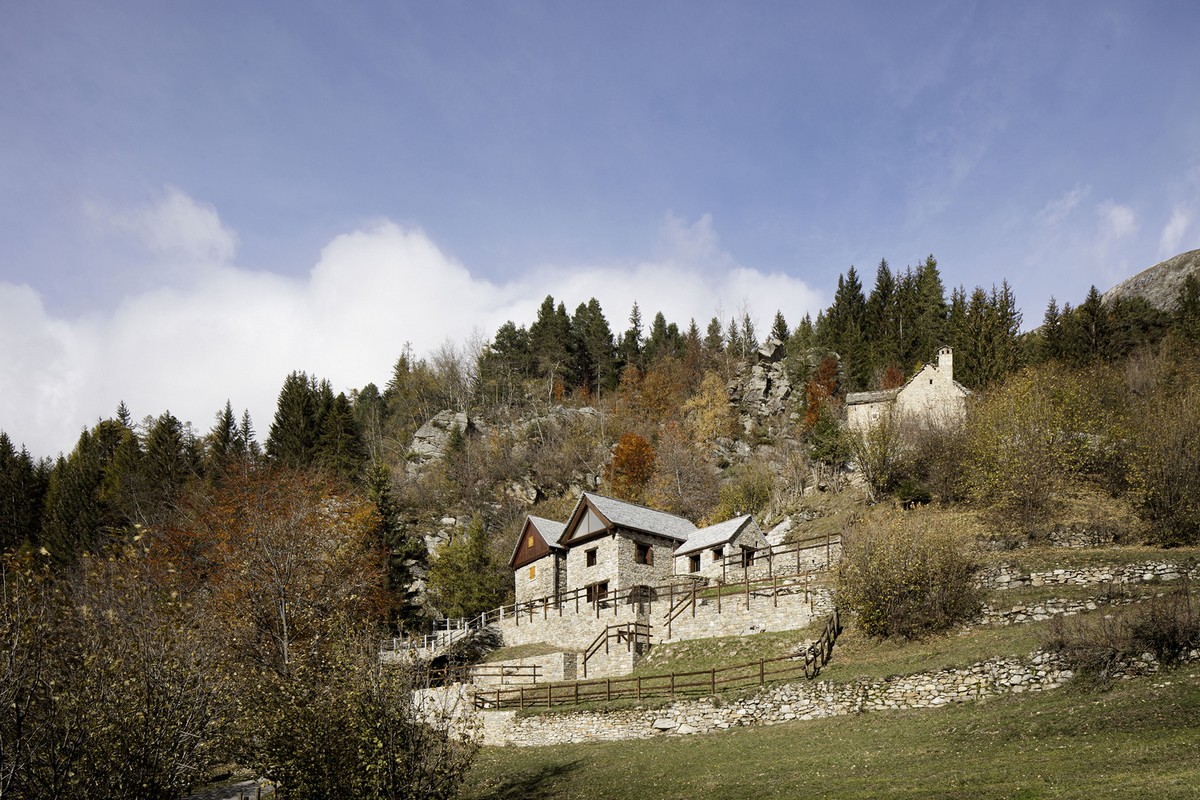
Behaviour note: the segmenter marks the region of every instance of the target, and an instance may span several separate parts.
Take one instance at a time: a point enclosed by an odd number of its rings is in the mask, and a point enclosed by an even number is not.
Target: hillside
[[[1180,254],[1152,266],[1117,284],[1103,294],[1103,299],[1106,304],[1110,304],[1119,299],[1143,298],[1156,308],[1163,311],[1172,311],[1176,310],[1180,290],[1188,275],[1200,274],[1200,249]]]

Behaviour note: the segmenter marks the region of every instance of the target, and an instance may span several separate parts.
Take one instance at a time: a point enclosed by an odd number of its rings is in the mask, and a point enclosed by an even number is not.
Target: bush
[[[448,709],[436,708],[420,670],[414,665],[380,664],[374,637],[349,635],[329,645],[321,654],[309,653],[297,661],[290,675],[266,674],[245,694],[252,707],[250,721],[256,730],[243,757],[262,775],[278,783],[293,800],[330,800],[348,797],[375,800],[406,800],[420,798],[454,798],[477,748],[469,730],[455,728]]]
[[[1185,582],[1171,592],[1114,612],[1084,617],[1054,617],[1045,647],[1062,654],[1073,671],[1085,681],[1100,684],[1106,683],[1127,659],[1145,652],[1153,653],[1161,664],[1169,665],[1185,659],[1190,651],[1200,647],[1200,609],[1193,598],[1189,582]]]
[[[1197,443],[1200,439],[1200,390],[1192,388],[1176,393],[1162,393],[1145,403],[1137,416],[1132,453],[1134,480],[1138,490],[1142,516],[1151,524],[1152,535],[1160,544],[1172,546],[1200,543],[1200,461],[1196,455]]]
[[[841,558],[836,575],[836,595],[839,606],[855,615],[859,627],[869,636],[914,638],[944,630],[977,614],[981,597],[971,578],[976,566],[972,544],[964,534],[920,510],[903,513],[894,513],[870,519],[843,533]]]

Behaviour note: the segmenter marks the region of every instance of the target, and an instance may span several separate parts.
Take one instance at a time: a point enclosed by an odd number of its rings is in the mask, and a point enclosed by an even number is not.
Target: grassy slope
[[[1159,678],[1135,681],[1099,695],[1072,688],[1046,694],[1024,695],[930,711],[880,713],[702,736],[544,748],[486,749],[469,781],[467,796],[478,800],[506,798],[689,798],[716,794],[725,799],[783,797],[1096,797],[1141,794],[1158,797],[1200,797],[1200,669],[1194,665]],[[1046,636],[1047,622],[1007,627],[985,627],[918,642],[875,642],[849,629],[839,641],[835,656],[821,678],[842,681],[865,677],[876,678],[971,664],[992,656],[1023,655],[1039,646]],[[816,629],[679,643],[658,647],[639,673],[699,670],[784,654],[817,633]],[[1014,563],[1028,569],[1136,562],[1149,559],[1184,560],[1200,556],[1198,549],[1163,551],[1149,546],[1074,550],[1041,547],[986,555],[985,561]],[[1101,588],[1051,586],[986,593],[995,605],[1096,594]],[[822,509],[829,515],[818,524],[842,525],[852,508]],[[976,525],[967,513],[954,522]],[[1129,587],[1133,595],[1156,587]]]
[[[557,747],[488,749],[481,753],[464,795],[475,800],[574,798],[692,798],[716,796],[728,800],[788,797],[974,798],[1089,798],[1126,797],[1187,798],[1200,796],[1200,669],[1193,665],[1162,676],[1131,681],[1099,695],[1072,688],[927,711],[878,713],[700,736]]]

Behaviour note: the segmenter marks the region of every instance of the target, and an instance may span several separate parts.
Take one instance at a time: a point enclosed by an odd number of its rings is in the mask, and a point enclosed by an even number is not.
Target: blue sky
[[[39,456],[69,449],[80,430],[125,400],[138,417],[169,410],[205,431],[225,399],[250,410],[264,436],[285,374],[297,368],[328,377],[339,390],[383,381],[405,341],[421,353],[491,335],[506,318],[528,322],[547,292],[573,306],[596,295],[615,328],[623,327],[632,301],[682,323],[748,310],[766,326],[777,307],[792,321],[827,304],[839,273],[855,264],[869,282],[881,257],[901,268],[934,253],[948,288],[1011,281],[1028,325],[1036,324],[1051,294],[1070,303],[1176,253],[1200,247],[1200,72],[1194,45],[1200,10],[1194,3],[805,3],[797,2],[77,3],[48,0],[5,4],[0,38],[0,427]]]

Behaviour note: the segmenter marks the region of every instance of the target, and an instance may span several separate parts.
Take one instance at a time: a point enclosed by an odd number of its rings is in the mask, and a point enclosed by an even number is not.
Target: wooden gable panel
[[[514,571],[550,554],[551,548],[531,521],[527,520],[515,549],[511,565]]]

